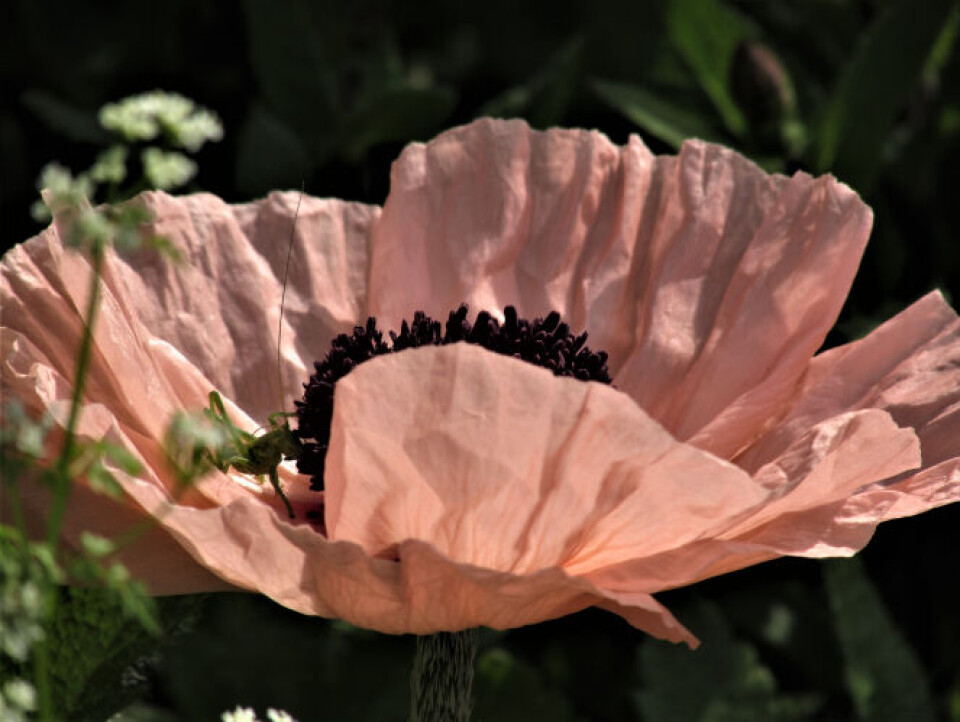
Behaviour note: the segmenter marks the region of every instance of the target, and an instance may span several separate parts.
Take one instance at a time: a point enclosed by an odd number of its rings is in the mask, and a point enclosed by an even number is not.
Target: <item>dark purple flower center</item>
[[[389,332],[390,342],[385,341],[374,317],[369,317],[365,326],[356,326],[351,334],[341,334],[335,338],[325,359],[314,364],[315,372],[306,384],[303,400],[296,402],[298,425],[297,435],[303,445],[298,464],[299,472],[311,476],[311,489],[322,491],[325,459],[329,443],[335,384],[355,367],[375,356],[427,345],[444,345],[459,342],[476,344],[496,353],[511,356],[551,370],[555,375],[611,383],[605,351],[593,352],[585,344],[587,332],[574,336],[556,311],[530,321],[520,318],[513,306],[506,306],[502,325],[486,311],[481,311],[472,325],[467,319],[467,306],[463,304],[450,314],[445,326],[420,311],[416,312],[410,325],[404,319],[399,333]]]

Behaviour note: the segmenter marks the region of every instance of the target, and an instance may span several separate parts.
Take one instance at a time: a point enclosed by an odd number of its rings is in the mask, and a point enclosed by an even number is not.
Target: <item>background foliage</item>
[[[859,191],[876,212],[875,230],[851,297],[828,345],[850,340],[935,286],[960,300],[960,216],[954,212],[960,178],[960,56],[955,47],[960,14],[955,0],[769,0],[528,1],[494,0],[468,5],[446,1],[168,0],[162,3],[128,3],[117,0],[8,0],[0,6],[0,245],[6,248],[39,230],[28,214],[40,168],[51,159],[83,169],[111,142],[95,115],[102,104],[154,88],[179,92],[220,113],[226,138],[201,150],[196,186],[232,201],[248,200],[272,189],[305,186],[307,193],[381,203],[388,192],[389,165],[403,145],[481,115],[520,116],[535,126],[597,127],[619,143],[635,132],[658,152],[670,152],[689,135],[725,142],[773,171],[832,172]],[[698,653],[646,639],[615,618],[594,611],[526,629],[484,635],[478,669],[476,719],[639,720],[960,720],[960,510],[950,508],[884,526],[858,562],[779,561],[662,596],[705,643]],[[192,633],[134,663],[141,702],[125,719],[212,719],[237,704],[283,707],[303,720],[400,720],[405,716],[412,639],[385,637],[291,614],[264,600],[227,594],[206,600]],[[90,674],[98,686],[110,677],[110,665]]]

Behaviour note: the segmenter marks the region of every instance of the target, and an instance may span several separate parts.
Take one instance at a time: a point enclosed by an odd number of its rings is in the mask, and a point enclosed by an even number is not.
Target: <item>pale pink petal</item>
[[[131,479],[115,469],[131,500],[117,505],[78,483],[64,532],[67,544],[77,546],[82,529],[108,535],[141,516],[134,503],[164,525],[128,549],[122,557],[155,594],[240,587],[260,591],[300,611],[339,617],[382,631],[401,632],[462,628],[479,624],[508,628],[562,615],[594,604],[607,603],[629,615],[634,624],[676,640],[696,640],[649,596],[637,595],[630,604],[611,600],[590,584],[556,569],[539,569],[524,577],[455,563],[422,542],[410,541],[398,546],[403,564],[371,558],[354,544],[332,544],[308,526],[288,524],[273,493],[244,479],[213,473],[201,482],[198,489],[173,498],[158,439],[170,411],[183,405],[200,407],[212,383],[174,343],[153,336],[137,314],[141,300],[158,306],[147,315],[154,329],[164,333],[162,308],[180,308],[170,298],[185,297],[175,273],[167,283],[154,278],[155,296],[128,271],[146,260],[119,261],[110,254],[101,313],[102,332],[96,335],[94,374],[77,433],[83,438],[108,439],[131,450],[146,467],[141,479]],[[64,253],[54,229],[4,259],[2,285],[5,314],[2,335],[4,388],[35,410],[49,408],[63,422],[71,389],[72,354],[56,352],[78,346],[89,268],[81,256]],[[174,212],[168,223],[162,217],[157,225],[185,249],[204,246],[185,229],[171,233],[184,218]],[[42,525],[45,497],[35,489],[23,499],[32,520]],[[288,479],[287,490],[294,502],[317,504],[319,497]],[[251,429],[254,423],[226,398],[228,409],[236,422]],[[233,235],[229,227],[203,237],[208,243]],[[201,366],[206,357],[200,345],[191,352]],[[189,323],[185,336],[176,342],[189,345]]]
[[[165,463],[160,444],[170,419],[177,410],[202,408],[215,385],[170,343],[152,336],[142,322],[139,311],[151,295],[144,289],[133,289],[121,279],[132,272],[128,263],[108,252],[90,369],[80,435],[98,440],[106,428],[114,425],[121,442],[156,472],[156,483],[171,490],[174,483]],[[44,234],[5,255],[0,270],[0,298],[4,311],[0,333],[3,390],[35,412],[50,409],[63,424],[71,393],[76,351],[79,347],[91,271],[83,255],[63,250],[56,228],[49,228]],[[280,501],[249,479],[231,480],[219,473],[205,478],[196,486],[202,496],[219,504],[241,495],[267,496],[269,505]],[[291,495],[299,502],[302,491],[310,495],[310,507],[316,505],[316,496],[306,491],[306,480],[285,474]],[[234,423],[253,431],[258,425],[226,398]],[[164,300],[176,283],[166,286],[158,282],[153,290],[156,299]],[[184,318],[172,301],[167,301],[174,318]],[[207,297],[215,297],[216,287],[207,285]],[[157,193],[154,198],[162,203],[172,199]],[[105,412],[110,420],[96,416]]]
[[[921,463],[920,444],[912,428],[898,428],[887,412],[876,409],[868,409],[844,414],[821,422],[795,440],[785,452],[756,472],[753,480],[775,493],[761,510],[719,535],[720,540],[743,538],[755,529],[786,515],[825,506],[848,498],[858,490],[870,484],[919,467]]]
[[[121,561],[134,578],[145,583],[149,592],[154,595],[181,594],[233,590],[237,589],[216,576],[211,570],[194,560],[178,542],[159,524],[143,528],[143,534],[110,560]],[[81,550],[81,536],[84,532],[95,533],[111,538],[124,534],[144,523],[143,509],[125,503],[109,501],[101,494],[92,491],[83,484],[76,484],[71,494],[68,513],[61,534],[61,542],[74,551]],[[49,494],[45,486],[35,482],[18,484],[18,500],[28,526],[28,532],[39,539],[46,531],[44,524],[50,505]],[[6,522],[12,518],[6,506],[11,499],[3,499],[3,518]]]
[[[558,309],[577,331],[587,329],[592,347],[609,351],[616,384],[681,440],[711,427],[701,446],[722,455],[739,451],[788,397],[834,321],[855,273],[871,224],[871,213],[852,191],[830,178],[770,176],[733,151],[700,142],[686,142],[678,157],[655,157],[634,137],[621,149],[597,132],[555,130],[536,132],[521,121],[482,120],[406,149],[393,168],[391,192],[375,232],[367,309],[393,325],[416,308],[440,316],[462,301],[497,312],[512,303],[527,317]]]
[[[425,347],[369,360],[338,382],[326,472],[326,528],[331,539],[354,541],[372,554],[391,554],[395,545],[409,538],[429,542],[452,561],[521,574],[555,566],[575,574],[640,556],[647,556],[725,531],[741,516],[758,508],[773,494],[734,466],[675,440],[625,395],[601,384],[556,377],[547,370],[465,343],[442,347]]]
[[[234,207],[206,193],[177,199],[158,192],[142,196],[157,219],[152,231],[171,239],[185,260],[177,266],[150,250],[113,260],[105,280],[113,293],[136,302],[136,316],[150,335],[168,343],[212,382],[212,387],[234,400],[250,416],[263,424],[268,414],[281,409],[277,385],[277,331],[288,252],[291,258],[285,298],[282,366],[285,391],[284,405],[290,410],[293,398],[299,398],[313,361],[325,355],[332,337],[358,323],[365,300],[370,229],[379,215],[378,207],[330,199],[300,198],[298,193],[273,194],[263,201]]]
[[[805,511],[784,514],[741,538],[758,557],[723,555],[701,574],[715,575],[782,554],[817,557],[854,554],[868,542],[879,522],[919,513],[960,500],[960,449],[956,446],[960,435],[960,321],[938,293],[931,293],[883,325],[862,340],[828,351],[815,359],[789,413],[736,462],[748,470],[784,453],[784,447],[811,426],[847,409],[882,409],[890,413],[897,423],[914,428],[921,444],[922,470],[904,473],[853,490],[845,499],[842,494],[832,504],[826,495],[819,506]],[[882,444],[878,451],[889,452]]]
[[[751,470],[778,456],[789,443],[812,425],[848,410],[874,408],[887,410],[899,425],[913,427],[921,441],[924,467],[928,467],[960,455],[957,441],[960,437],[960,320],[939,293],[931,293],[882,325],[862,340],[833,349],[815,358],[787,413],[748,450],[735,459],[739,466]]]
[[[609,600],[596,604],[600,607],[620,616],[634,626],[657,638],[675,643],[684,642],[692,649],[696,649],[700,643],[668,610],[651,596],[643,593],[616,591],[605,589],[604,596]]]
[[[546,371],[463,343],[447,347],[429,347],[374,359],[360,366],[339,383],[326,477],[327,526],[331,539],[357,542],[369,553],[395,557],[408,538],[429,542],[451,561],[517,574],[555,567],[588,580],[609,599],[603,605],[651,632],[650,622],[639,622],[651,607],[633,608],[631,600],[703,578],[720,562],[731,569],[786,554],[806,555],[828,522],[815,516],[824,503],[845,499],[855,489],[919,465],[918,443],[911,430],[898,428],[884,411],[868,410],[829,420],[802,437],[777,461],[751,480],[720,460],[674,440],[627,397],[608,387],[555,377]],[[801,511],[812,515],[795,533],[806,547],[776,548],[760,537],[771,518],[796,517]]]
[[[823,545],[845,521],[850,512],[844,505],[856,490],[919,465],[919,443],[911,430],[898,428],[884,411],[864,410],[825,421],[798,439],[774,462],[762,468],[753,478],[759,487],[771,489],[770,501],[711,538],[699,539],[680,547],[590,572],[587,577],[603,589],[651,593],[691,583],[781,556],[826,556]],[[869,533],[884,519],[894,499],[874,499],[874,507],[861,506],[860,523],[869,524]],[[848,555],[868,542],[870,533],[847,539],[859,545],[834,549],[833,556]]]
[[[846,499],[805,510],[787,513],[735,539],[725,541],[707,540],[692,545],[681,553],[661,556],[644,565],[648,570],[670,568],[676,563],[684,563],[688,583],[730,572],[782,556],[792,556],[816,558],[852,556],[869,542],[879,522],[914,515],[960,500],[960,462],[953,460],[914,475],[894,486],[872,485],[865,490]],[[612,572],[617,577],[633,574],[630,581],[635,584],[642,577],[626,564],[624,569],[607,571],[592,579],[596,584],[606,585],[612,582],[605,574]],[[651,587],[648,583],[639,585],[642,590]]]
[[[164,509],[163,525],[191,555],[230,584],[262,593],[282,604],[303,613],[343,619],[357,625],[387,633],[428,633],[482,626],[505,629],[556,618],[598,604],[621,615],[638,628],[664,638],[696,646],[696,639],[649,595],[609,595],[586,580],[573,577],[556,568],[518,575],[457,563],[420,540],[407,540],[396,547],[398,562],[369,556],[360,546],[347,541],[331,542],[308,528],[288,525],[270,508],[247,496],[211,510],[176,505],[168,506],[154,486],[129,479],[127,489],[145,508]]]
[[[88,532],[113,537],[137,527],[144,535],[120,552],[117,558],[154,594],[176,594],[221,590],[231,588],[205,567],[197,563],[159,525],[143,527],[144,521],[152,518],[130,501],[113,501],[79,481],[73,487],[60,539],[69,549],[81,549],[81,533]],[[30,344],[8,329],[3,329],[0,347],[8,363],[4,369],[4,395],[11,394],[35,413],[46,407],[60,423],[65,424],[71,387],[56,371],[35,362],[26,374],[17,368]],[[159,488],[163,483],[153,475],[152,467],[163,468],[162,459],[154,444],[138,438],[139,444],[119,430],[112,413],[102,404],[85,404],[81,417],[79,435],[85,438],[108,439],[122,445],[134,454]],[[16,504],[27,525],[27,532],[38,538],[44,536],[50,502],[47,488],[33,479],[19,479],[15,486],[5,486],[0,501],[0,518],[10,521],[14,518],[12,505]],[[201,494],[191,492],[183,495],[183,500],[206,506],[211,505]],[[59,442],[60,434],[50,436],[51,456]],[[138,452],[138,446],[148,452],[154,452],[151,459]],[[112,469],[120,480],[126,477],[118,470]]]
[[[91,272],[88,261],[80,254],[63,250],[55,230],[51,228],[29,243],[15,248],[5,255],[0,270],[0,303],[3,307],[4,384],[10,383],[7,376],[14,371],[9,365],[19,358],[19,374],[50,380],[55,374],[64,380],[56,390],[49,386],[45,393],[55,393],[63,400],[69,400],[70,392],[61,387],[71,384],[82,332]],[[165,420],[177,409],[176,394],[157,368],[146,349],[149,339],[138,322],[131,298],[115,296],[105,287],[99,308],[86,396],[106,404],[122,424],[148,437],[161,438]],[[41,399],[42,408],[56,399],[49,397]]]

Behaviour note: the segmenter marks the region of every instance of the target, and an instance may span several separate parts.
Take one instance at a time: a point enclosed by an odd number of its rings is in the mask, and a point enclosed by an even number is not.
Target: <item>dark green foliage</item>
[[[509,88],[485,103],[477,112],[477,116],[488,116],[505,118],[522,117],[535,127],[545,128],[561,124],[575,98],[582,79],[584,43],[582,37],[576,37],[565,44],[524,82]]]
[[[674,148],[679,148],[685,139],[693,137],[711,141],[721,140],[722,131],[712,125],[710,119],[699,113],[676,104],[669,99],[652,93],[640,86],[609,81],[597,80],[591,85],[599,97],[651,135]]]
[[[496,647],[489,650],[478,658],[474,689],[475,704],[474,711],[474,720],[496,720],[500,722],[525,722],[532,719],[547,719],[557,722],[568,722],[576,719],[571,704],[562,690],[552,687],[545,681],[543,673],[529,663],[523,662],[501,647]]]
[[[857,44],[854,53],[845,64],[818,128],[814,169],[821,172],[830,170],[861,191],[869,191],[891,141],[891,127],[896,117],[904,108],[911,93],[921,92],[921,73],[943,31],[954,32],[946,21],[956,10],[956,0],[926,0],[920,4],[907,0],[886,4]]]
[[[640,647],[638,662],[642,689],[636,695],[638,708],[647,722],[670,722],[674,720],[688,720],[692,722],[717,722],[729,720],[766,720],[770,722],[811,719],[823,702],[818,694],[793,695],[780,692],[773,672],[760,660],[757,650],[749,643],[736,639],[719,608],[701,601],[685,614],[684,620],[699,636],[702,646],[694,652],[683,646],[649,640]]]
[[[413,637],[387,637],[345,625],[303,616],[283,609],[268,600],[246,595],[227,594],[212,596],[198,627],[204,630],[168,652],[160,665],[161,695],[182,722],[217,720],[222,712],[240,705],[254,707],[262,716],[268,707],[283,708],[300,721],[328,719],[342,721],[377,720],[403,722],[409,710],[409,674],[414,651]]]
[[[159,655],[160,649],[191,629],[202,603],[203,597],[170,597],[159,600],[159,636],[149,633],[140,622],[126,614],[115,594],[96,589],[61,588],[55,616],[47,631],[46,645],[52,671],[52,697],[57,718],[80,722],[101,722],[145,693],[148,688],[148,671]],[[18,672],[29,677],[29,669],[14,670],[8,663],[1,671],[0,680]]]
[[[924,669],[892,620],[863,570],[862,563],[857,559],[827,561],[823,566],[825,583],[836,629],[845,660],[845,677],[860,720],[881,722],[907,720],[919,722],[931,722],[936,719]]]
[[[733,98],[730,80],[737,48],[758,32],[748,19],[719,0],[679,0],[668,4],[667,30],[675,49],[692,71],[698,83],[708,96],[729,132],[735,137],[742,137],[747,129],[746,119],[742,110]]]

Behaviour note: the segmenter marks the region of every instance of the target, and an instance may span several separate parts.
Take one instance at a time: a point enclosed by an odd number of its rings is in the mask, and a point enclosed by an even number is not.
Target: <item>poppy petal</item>
[[[369,360],[338,382],[325,478],[327,531],[331,539],[358,542],[369,554],[391,555],[393,546],[409,538],[428,542],[453,561],[519,574],[552,567],[578,572],[676,547],[700,537],[721,534],[738,516],[763,504],[773,494],[733,465],[677,441],[625,395],[601,384],[554,376],[544,369],[464,343],[414,349]]]
[[[887,410],[898,424],[914,428],[922,444],[923,462],[925,468],[959,456],[957,441],[960,437],[960,318],[936,291],[921,299],[862,339],[828,351],[815,358],[787,413],[747,451],[736,459],[738,465],[750,471],[778,454],[799,432],[824,419],[851,409],[876,408]]]
[[[436,316],[465,300],[475,307],[498,310],[512,303],[527,317],[557,309],[576,330],[587,329],[593,347],[608,350],[616,384],[680,440],[711,427],[701,446],[724,457],[743,449],[790,394],[835,320],[852,281],[871,227],[872,213],[850,189],[831,178],[770,176],[734,151],[699,141],[686,142],[677,157],[656,157],[635,136],[621,149],[597,132],[566,130],[533,131],[522,121],[481,120],[405,149],[392,170],[391,192],[376,230],[371,259],[369,312],[395,324],[414,307]]]

